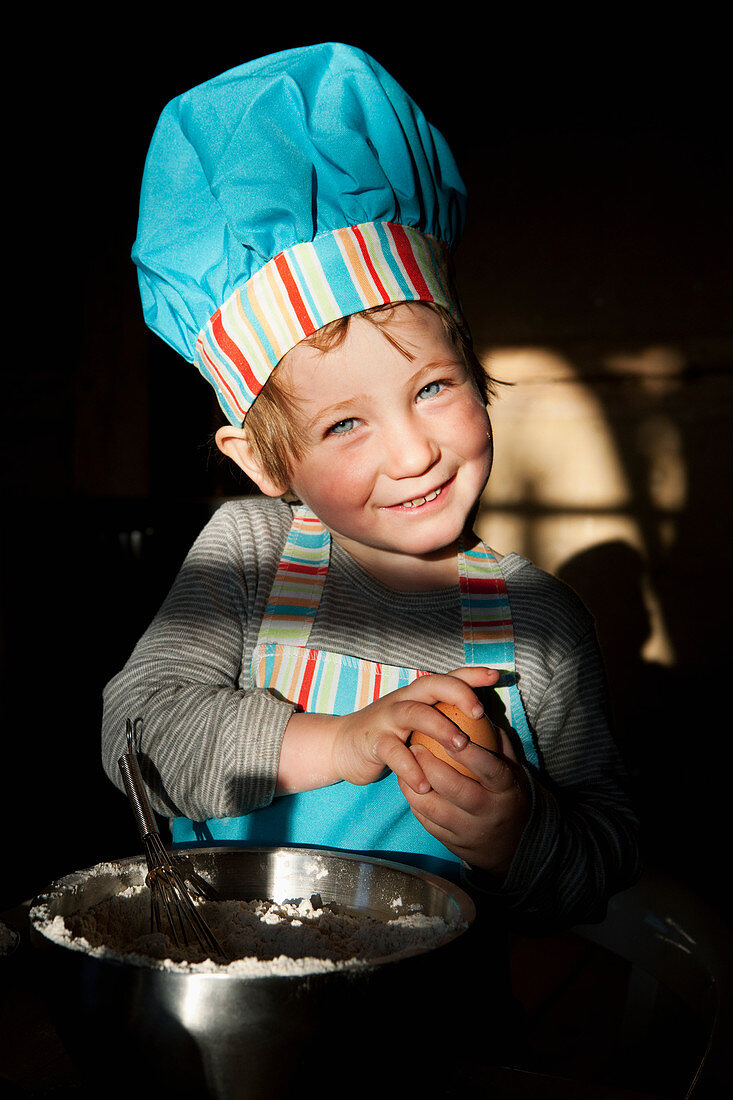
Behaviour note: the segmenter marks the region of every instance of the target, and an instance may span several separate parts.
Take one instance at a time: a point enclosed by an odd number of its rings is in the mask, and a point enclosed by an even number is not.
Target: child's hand
[[[498,671],[482,667],[460,668],[449,675],[432,674],[419,677],[411,684],[387,694],[361,710],[337,720],[339,724],[332,746],[332,767],[339,777],[359,786],[375,781],[389,768],[396,774],[400,783],[414,792],[429,795],[431,782],[416,755],[405,745],[413,729],[419,729],[452,750],[463,748],[469,741],[451,721],[432,706],[437,701],[452,703],[466,714],[478,717],[484,710],[472,688],[489,686],[495,683],[499,675]]]
[[[417,744],[410,749],[433,788],[427,793],[419,792],[400,782],[400,787],[417,819],[427,831],[463,860],[474,866],[498,875],[507,873],[529,815],[529,799],[525,776],[518,764],[509,739],[502,729],[496,727],[502,741],[502,756],[470,744],[457,755],[480,778],[480,782],[464,776]]]

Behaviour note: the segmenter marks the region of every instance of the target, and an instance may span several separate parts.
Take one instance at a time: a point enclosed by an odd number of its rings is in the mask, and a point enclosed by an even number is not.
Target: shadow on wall
[[[680,765],[690,733],[680,720],[678,667],[643,658],[644,647],[651,635],[651,623],[645,593],[647,568],[640,554],[627,543],[619,540],[598,544],[571,557],[556,574],[575,589],[593,613],[607,671],[618,743],[626,762],[640,819],[647,856],[656,862],[669,860],[671,850],[675,863],[680,857],[694,865],[695,850],[686,851],[692,840],[686,814],[691,801],[689,793],[699,802],[704,792],[688,791],[689,775]]]
[[[728,735],[722,700],[731,580],[727,565],[730,534],[726,480],[731,448],[730,350],[709,347],[704,349],[651,347],[631,354],[574,348],[569,353],[542,348],[496,349],[483,356],[493,374],[506,381],[492,412],[496,450],[495,464],[478,521],[482,536],[500,551],[516,550],[571,584],[594,614],[608,674],[619,744],[629,767],[648,860],[683,878],[717,905],[727,894],[720,886],[719,846],[732,836],[727,811]]]

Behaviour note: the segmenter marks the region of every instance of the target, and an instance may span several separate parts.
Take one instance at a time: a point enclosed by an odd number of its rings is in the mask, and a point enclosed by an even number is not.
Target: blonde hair
[[[292,472],[292,462],[302,457],[306,444],[302,419],[297,415],[298,405],[297,397],[288,389],[286,381],[276,368],[249,411],[244,423],[246,437],[261,467],[276,483],[284,488],[289,485]],[[477,389],[483,404],[489,404],[494,392],[494,383],[450,313],[445,308],[434,303],[415,303],[432,309],[441,319],[445,332],[458,351]],[[342,344],[347,335],[352,314],[335,320],[318,330],[302,342],[324,352],[330,351]],[[404,354],[409,355],[387,328],[395,304],[390,303],[365,310],[357,315],[378,327],[389,342]]]

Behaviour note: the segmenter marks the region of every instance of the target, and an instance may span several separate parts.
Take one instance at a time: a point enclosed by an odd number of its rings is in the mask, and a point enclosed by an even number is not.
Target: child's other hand
[[[456,755],[480,778],[479,782],[463,775],[419,745],[410,748],[433,788],[428,792],[416,791],[400,782],[401,789],[418,821],[454,854],[474,866],[498,875],[507,873],[529,815],[529,798],[526,779],[505,732],[496,727],[502,742],[502,753],[492,753],[471,743]]]
[[[389,693],[361,710],[338,719],[339,726],[332,746],[332,765],[339,778],[360,786],[375,781],[389,768],[396,774],[401,785],[416,793],[427,795],[431,789],[431,783],[418,757],[405,745],[412,731],[417,728],[452,750],[463,748],[469,741],[450,720],[432,706],[439,701],[452,703],[466,714],[478,716],[484,711],[473,689],[493,685],[499,677],[498,671],[482,667],[460,668],[449,674],[431,674],[418,677],[413,683]]]

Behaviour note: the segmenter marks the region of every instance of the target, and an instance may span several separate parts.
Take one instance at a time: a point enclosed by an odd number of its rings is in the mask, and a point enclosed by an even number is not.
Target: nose
[[[425,423],[419,418],[407,416],[393,424],[385,445],[385,472],[394,480],[418,477],[427,472],[437,463],[440,457],[440,446]]]

